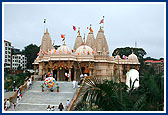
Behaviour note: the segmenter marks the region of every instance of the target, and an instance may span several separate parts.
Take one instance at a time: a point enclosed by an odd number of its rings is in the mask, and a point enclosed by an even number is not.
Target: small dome
[[[86,45],[81,45],[83,46],[78,47],[76,51],[76,54],[79,55],[93,55],[94,53],[93,49],[90,47]]]
[[[58,52],[60,54],[71,54],[72,53],[71,49],[67,46],[65,45],[67,44],[63,44],[62,46],[58,48],[56,52]]]
[[[128,58],[130,60],[134,60],[139,62],[137,56],[133,53],[129,55]]]

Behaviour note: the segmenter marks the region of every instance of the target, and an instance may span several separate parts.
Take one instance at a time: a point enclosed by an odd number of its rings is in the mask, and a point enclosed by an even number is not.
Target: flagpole
[[[45,34],[46,23],[46,19],[44,17],[44,32]]]
[[[103,17],[103,30],[104,28],[104,15]]]

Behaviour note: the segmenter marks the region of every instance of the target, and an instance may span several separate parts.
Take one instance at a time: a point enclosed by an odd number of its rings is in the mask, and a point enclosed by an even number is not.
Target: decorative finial
[[[48,34],[48,28],[46,28],[46,34]]]
[[[84,39],[83,37],[84,43],[85,45],[85,32],[84,34]]]
[[[132,51],[132,55],[133,53],[133,48],[131,49]]]
[[[80,26],[78,29],[78,36],[80,36]]]

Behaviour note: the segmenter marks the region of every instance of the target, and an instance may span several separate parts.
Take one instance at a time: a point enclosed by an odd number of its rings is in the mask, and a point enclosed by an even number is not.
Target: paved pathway
[[[77,89],[78,88],[74,89],[72,87],[72,82],[57,82],[60,87],[60,91],[58,94],[56,91],[56,85],[54,85],[54,92],[49,92],[51,91],[46,88],[43,89],[46,91],[42,92],[41,89],[41,87],[40,87],[43,82],[41,81],[35,81],[32,86],[32,89],[28,90],[23,93],[23,97],[21,101],[19,101],[18,105],[16,107],[16,111],[46,111],[46,109],[48,105],[53,106],[55,106],[56,111],[58,111],[58,107],[59,103],[63,103],[64,107],[64,111],[65,111],[66,105],[66,100],[69,99],[71,101],[73,97],[76,94],[74,94]],[[10,111],[13,109],[11,108],[8,110]]]

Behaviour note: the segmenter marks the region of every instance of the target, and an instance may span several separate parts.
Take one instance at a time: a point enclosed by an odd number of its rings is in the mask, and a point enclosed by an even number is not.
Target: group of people
[[[18,102],[22,100],[22,95],[20,87],[17,92],[17,96],[16,103],[13,102],[12,104],[13,106],[12,110],[15,111],[16,104],[20,103]],[[10,108],[11,104],[9,99],[8,98],[5,104],[5,111],[6,111]]]
[[[55,111],[55,110],[54,106],[50,107],[50,105],[48,105],[47,110],[48,111]]]
[[[55,111],[55,110],[54,106],[50,107],[50,105],[48,105],[47,110],[48,111]],[[59,110],[62,111],[63,111],[64,107],[62,103],[60,103],[58,107]],[[70,101],[68,100],[67,99],[66,105],[66,109],[68,109],[70,105]]]
[[[10,102],[8,98],[5,104],[5,111],[7,111],[10,107],[11,103],[10,105]],[[13,111],[15,111],[16,104],[13,102]]]

